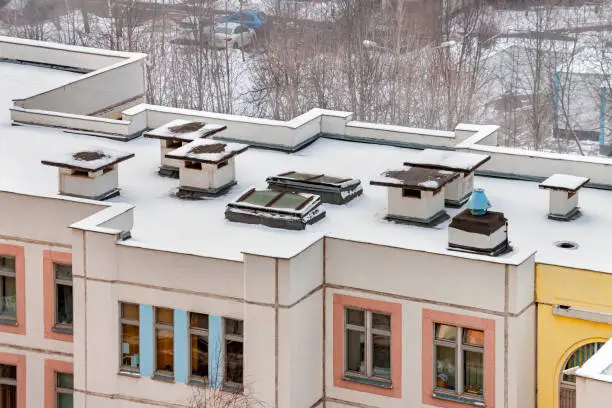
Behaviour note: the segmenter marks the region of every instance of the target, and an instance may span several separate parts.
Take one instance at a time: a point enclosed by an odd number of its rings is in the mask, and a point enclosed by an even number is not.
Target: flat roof
[[[225,130],[228,126],[217,124],[208,123],[197,121],[192,121],[181,119],[176,119],[161,126],[143,133],[144,137],[173,141],[190,142],[196,139],[210,136],[221,131]]]
[[[57,170],[41,164],[41,160],[54,155],[86,149],[93,146],[134,153],[135,157],[121,164],[119,183],[121,194],[110,201],[135,204],[132,238],[121,244],[241,261],[245,252],[281,257],[292,257],[324,235],[349,240],[503,263],[519,263],[537,249],[537,262],[601,271],[612,272],[608,244],[601,234],[612,228],[611,191],[584,188],[579,195],[583,216],[570,222],[548,220],[549,194],[533,182],[475,177],[475,186],[484,188],[492,206],[491,210],[503,212],[509,221],[509,238],[514,251],[495,258],[447,250],[447,230],[450,220],[430,229],[386,221],[387,189],[369,185],[369,181],[378,178],[380,173],[392,166],[398,167],[415,157],[420,151],[404,148],[321,138],[299,152],[291,154],[276,151],[252,148],[236,157],[237,184],[225,196],[198,201],[177,199],[178,180],[158,176],[157,171],[160,164],[158,140],[139,138],[126,142],[69,133],[57,129],[26,126],[11,126],[8,110],[14,97],[24,97],[72,78],[75,74],[24,65],[0,63],[0,189],[39,195],[57,195]],[[345,205],[321,205],[328,215],[302,232],[229,222],[224,216],[227,203],[233,201],[249,188],[266,189],[266,177],[294,171],[312,174],[324,173],[343,178],[356,178],[362,181],[364,194]],[[562,249],[553,244],[561,239],[578,243],[578,249]],[[446,209],[451,217],[459,213],[462,209]]]
[[[553,174],[541,183],[540,183],[539,187],[545,189],[561,190],[570,191],[576,191],[582,187],[589,182],[589,178],[583,177],[564,174]]]
[[[216,164],[242,153],[248,149],[248,145],[236,143],[227,143],[211,139],[197,139],[189,143],[169,152],[164,155],[168,158],[204,163]]]

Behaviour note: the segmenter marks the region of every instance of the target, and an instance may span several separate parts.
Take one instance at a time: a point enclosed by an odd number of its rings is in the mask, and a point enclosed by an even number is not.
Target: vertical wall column
[[[152,377],[153,373],[153,360],[154,330],[153,307],[149,305],[140,304],[139,308],[140,318],[139,329],[140,367],[140,374],[144,377]]]
[[[209,355],[209,382],[212,387],[221,388],[223,383],[223,375],[224,371],[223,362],[223,336],[222,317],[218,316],[209,315],[209,343],[208,347]]]
[[[187,383],[189,376],[189,366],[188,361],[189,357],[188,348],[189,343],[188,324],[188,313],[183,310],[178,310],[174,309],[174,374],[175,382],[182,383]]]

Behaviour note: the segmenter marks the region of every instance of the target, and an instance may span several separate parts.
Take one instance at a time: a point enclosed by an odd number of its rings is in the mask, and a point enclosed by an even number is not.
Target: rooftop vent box
[[[385,219],[406,223],[424,226],[435,226],[449,218],[444,209],[444,187],[449,183],[459,177],[458,173],[444,170],[440,170],[418,167],[406,167],[400,170],[390,170],[382,174],[382,178],[370,181],[371,185],[383,186],[388,187],[388,212]]]
[[[555,174],[542,182],[539,186],[542,189],[546,189],[550,191],[549,211],[548,218],[553,220],[568,221],[578,218],[581,214],[578,205],[578,192],[585,184],[589,182],[590,178],[561,174]]]
[[[250,189],[233,202],[228,204],[225,213],[225,218],[231,221],[252,224],[261,224],[269,227],[293,230],[304,230],[308,224],[312,224],[325,217],[326,213],[320,207],[322,202],[320,196],[311,194],[283,192],[271,190],[260,190]]]
[[[269,188],[273,190],[288,192],[299,192],[316,194],[321,197],[322,202],[341,205],[346,203],[359,196],[363,192],[360,180],[356,179],[342,178],[321,174],[309,174],[290,171],[266,179]]]
[[[448,231],[449,249],[494,256],[508,252],[512,249],[509,245],[507,231],[507,220],[502,212],[498,212],[488,211],[490,204],[483,190],[481,189],[475,189],[468,203],[468,208],[454,217],[450,223]]]
[[[218,196],[227,192],[229,188],[236,184],[235,177],[235,156],[248,149],[248,145],[233,143],[225,143],[209,139],[197,139],[189,143],[167,153],[165,157],[176,160],[180,164],[179,171],[179,189],[177,196],[181,198],[197,198]]]
[[[224,125],[207,123],[180,119],[176,119],[155,129],[148,131],[143,134],[145,138],[160,139],[161,159],[161,164],[159,168],[159,174],[168,177],[179,178],[179,173],[180,161],[166,157],[167,153],[195,140],[208,137],[228,128]]]
[[[445,205],[449,207],[460,207],[467,202],[473,190],[474,171],[490,159],[490,155],[461,152],[431,149],[426,149],[416,154],[414,158],[404,163],[405,165],[419,167],[451,171],[458,173],[458,177],[446,185],[444,189]]]
[[[42,160],[42,164],[57,167],[59,176],[59,193],[64,195],[99,200],[104,200],[119,195],[118,180],[118,163],[132,158],[135,154],[107,149],[92,148],[85,150],[66,154],[54,159]]]

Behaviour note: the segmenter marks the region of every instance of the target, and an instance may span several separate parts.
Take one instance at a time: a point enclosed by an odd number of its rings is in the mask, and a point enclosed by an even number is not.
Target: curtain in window
[[[454,348],[437,345],[436,348],[436,387],[451,390],[455,390],[455,377],[456,367],[455,350]]]
[[[157,342],[156,346],[157,354],[157,370],[165,371],[169,372],[173,372],[173,330],[157,329]]]
[[[2,384],[0,387],[0,408],[17,408],[17,399],[16,386],[10,385],[6,385]]]
[[[1,276],[0,279],[0,318],[9,318],[13,319],[16,318],[16,278],[14,277]]]
[[[243,380],[243,343],[238,341],[226,340],[226,351],[227,355],[225,379],[227,381],[238,384],[242,384]]]
[[[122,326],[122,365],[136,369],[139,367],[139,327],[134,325],[124,324]]]
[[[73,320],[73,313],[72,290],[72,286],[57,284],[57,323],[62,324],[71,325]]]
[[[466,351],[464,353],[464,392],[471,394],[483,395],[483,377],[484,373],[483,360],[483,354],[478,352]]]
[[[365,333],[352,330],[346,330],[347,343],[346,347],[347,359],[347,370],[350,371],[366,374],[365,359]]]
[[[201,377],[208,377],[208,342],[206,338],[199,336],[195,335],[191,335],[191,375]]]

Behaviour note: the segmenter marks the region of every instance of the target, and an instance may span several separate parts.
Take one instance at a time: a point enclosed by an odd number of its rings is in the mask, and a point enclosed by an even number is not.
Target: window
[[[16,258],[12,256],[0,256],[0,321],[5,320],[9,322],[16,322],[17,318],[17,312],[16,299],[17,295],[16,274]]]
[[[421,198],[421,191],[419,190],[410,189],[406,188],[403,188],[402,191],[402,197],[406,197]]]
[[[121,314],[120,319],[121,341],[121,371],[131,371],[138,372],[140,364],[139,343],[139,306],[135,304],[122,303],[120,304]]]
[[[190,337],[191,365],[190,374],[193,379],[197,381],[205,381],[208,377],[208,364],[209,358],[208,354],[209,350],[208,345],[208,326],[209,320],[207,314],[190,313]]]
[[[72,333],[73,313],[72,280],[72,266],[69,264],[54,263],[53,267],[55,283],[55,329],[61,332]]]
[[[172,377],[174,369],[174,352],[173,347],[174,331],[174,314],[172,309],[160,308],[155,308],[156,316],[155,330],[156,340],[156,375]]]
[[[224,343],[225,361],[224,386],[233,386],[242,387],[243,381],[243,321],[231,319],[224,319]]]
[[[402,398],[402,303],[383,301],[334,293],[333,298],[333,374],[335,387],[394,398]]]
[[[434,361],[435,385],[436,389],[460,395],[483,398],[484,384],[484,331],[435,323],[434,351],[435,355]]]
[[[349,379],[360,380],[370,379],[380,385],[386,382],[391,383],[391,315],[352,308],[345,308],[345,374]]]
[[[13,365],[0,364],[0,407],[5,408],[17,408],[17,367]]]
[[[65,373],[56,373],[56,408],[73,408],[73,375]]]

